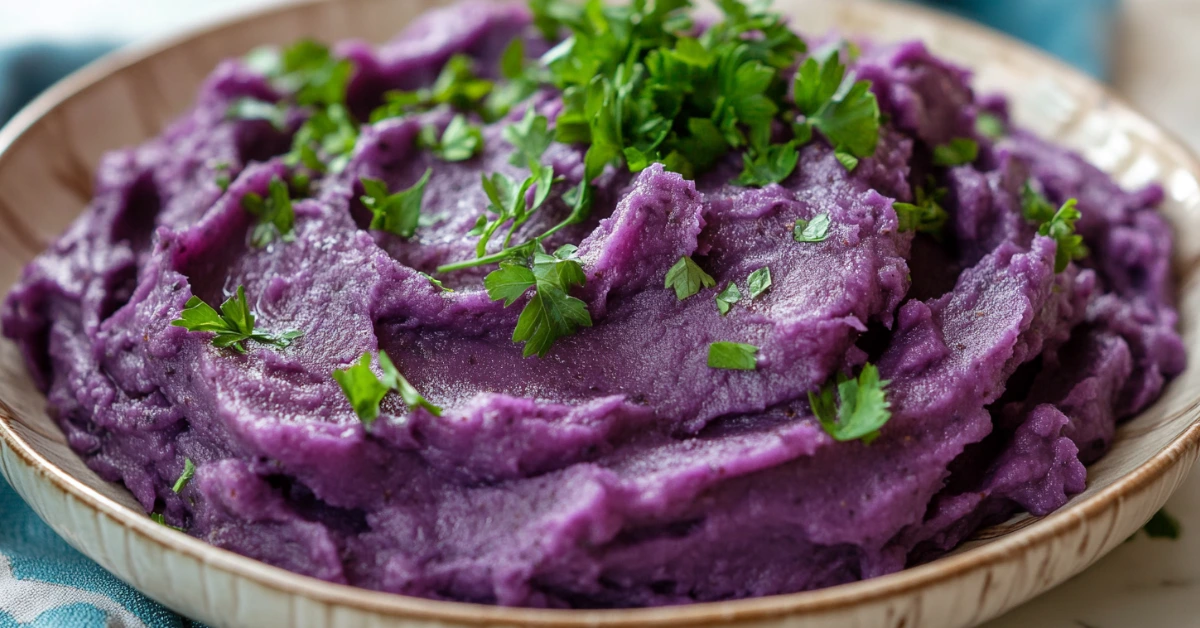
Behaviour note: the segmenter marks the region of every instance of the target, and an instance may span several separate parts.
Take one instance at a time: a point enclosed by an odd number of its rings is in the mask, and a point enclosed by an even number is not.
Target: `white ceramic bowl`
[[[665,626],[760,626],[944,628],[977,624],[1046,590],[1088,566],[1139,528],[1163,503],[1192,467],[1200,438],[1200,368],[1191,368],[1175,381],[1157,404],[1119,429],[1114,449],[1090,469],[1088,489],[1055,514],[1039,519],[1024,516],[983,531],[951,556],[896,574],[819,591],[748,600],[654,609],[606,611],[558,611],[502,608],[424,600],[335,585],[296,575],[220,549],[151,522],[122,487],[99,480],[70,450],[27,375],[12,343],[0,342],[0,471],[43,518],[74,546],[141,591],[185,615],[217,626]],[[305,35],[331,41],[349,37],[383,41],[437,0],[313,0],[253,14],[163,42],[114,54],[69,77],[23,111],[0,134],[0,286],[9,286],[25,263],[68,225],[90,198],[92,174],[102,152],[150,138],[189,104],[200,82],[219,60],[267,43],[283,44]],[[907,6],[841,1],[779,0],[776,5],[808,33],[833,28],[886,40],[921,38],[936,52],[976,70],[978,89],[1009,94],[1017,123],[1075,149],[1131,187],[1157,179],[1168,191],[1163,210],[1178,233],[1176,258],[1184,339],[1193,356],[1200,356],[1200,292],[1196,271],[1200,261],[1200,239],[1183,236],[1200,232],[1200,164],[1180,144],[1088,78],[1012,40],[960,20]]]

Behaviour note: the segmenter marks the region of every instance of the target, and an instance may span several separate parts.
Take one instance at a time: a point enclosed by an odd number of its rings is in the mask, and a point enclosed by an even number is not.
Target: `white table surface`
[[[1168,510],[1183,522],[1183,536],[1177,541],[1153,540],[1141,535],[1112,552],[1087,571],[1054,590],[988,624],[983,628],[1157,628],[1200,627],[1200,502],[1200,468],[1168,503]],[[1114,85],[1138,107],[1195,147],[1200,147],[1200,81],[1193,69],[1200,65],[1200,0],[1125,0],[1117,34]],[[137,39],[167,33],[252,4],[272,4],[285,0],[0,0],[0,43],[52,37],[105,37],[116,40]]]

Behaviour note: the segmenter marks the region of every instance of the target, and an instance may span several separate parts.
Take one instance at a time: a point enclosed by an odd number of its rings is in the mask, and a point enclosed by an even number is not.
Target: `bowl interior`
[[[188,106],[202,80],[221,59],[241,54],[261,44],[284,44],[304,35],[330,41],[354,37],[376,42],[385,40],[416,15],[445,0],[316,0],[252,16],[162,44],[125,51],[88,68],[50,91],[0,132],[0,295],[18,278],[21,267],[65,229],[90,199],[93,174],[103,152],[153,137]],[[1182,237],[1200,228],[1200,166],[1186,149],[1088,79],[1047,58],[982,29],[912,8],[837,1],[777,0],[776,7],[794,16],[798,29],[812,34],[832,30],[884,40],[923,39],[935,52],[974,70],[979,91],[1009,94],[1017,123],[1078,151],[1130,188],[1158,181],[1168,192],[1162,209],[1178,233],[1175,257],[1183,338],[1192,355],[1200,355],[1200,288],[1196,280],[1200,241]],[[1200,415],[1200,369],[1189,368],[1150,410],[1120,427],[1112,452],[1090,468],[1088,489],[1050,519],[1065,518],[1086,504],[1109,498],[1134,472],[1143,472],[1188,431]],[[146,517],[123,487],[102,481],[71,452],[58,428],[45,412],[45,399],[32,385],[12,343],[0,340],[0,414],[9,414],[13,437],[54,468],[109,500],[108,504],[130,519]],[[1016,549],[1028,530],[1049,524],[1024,515],[982,532],[951,556],[909,572],[937,570],[983,546],[1004,542]],[[896,575],[848,586],[859,593],[892,585],[907,575]],[[827,592],[780,597],[816,601]]]

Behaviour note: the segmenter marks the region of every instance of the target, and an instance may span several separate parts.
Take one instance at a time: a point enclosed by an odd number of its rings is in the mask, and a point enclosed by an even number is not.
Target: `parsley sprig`
[[[268,194],[265,198],[258,193],[248,192],[241,199],[242,208],[257,219],[257,223],[251,232],[250,240],[253,247],[262,248],[278,238],[286,242],[294,242],[294,230],[295,216],[288,185],[278,177],[272,177],[268,185]]]
[[[873,364],[865,364],[857,378],[850,378],[839,372],[835,383],[826,384],[818,393],[808,393],[811,409],[824,430],[837,441],[861,440],[866,444],[878,437],[880,428],[891,418],[890,403],[885,395],[889,380],[880,380],[878,369]]]
[[[912,231],[929,234],[936,237],[940,235],[948,219],[948,214],[941,204],[948,193],[948,189],[935,187],[932,177],[928,186],[916,187],[914,194],[916,203],[894,202],[893,207],[897,214],[900,231]]]
[[[256,328],[256,318],[249,306],[243,286],[239,286],[235,294],[224,301],[220,307],[220,312],[210,306],[197,296],[192,296],[186,303],[178,318],[172,321],[171,325],[185,328],[191,332],[211,332],[215,334],[212,339],[212,345],[221,348],[232,348],[240,353],[245,353],[244,341],[250,340],[279,348],[285,348],[291,345],[293,341],[302,336],[303,332],[296,330],[275,334]]]
[[[701,268],[688,256],[682,256],[668,271],[665,277],[664,287],[674,289],[678,302],[698,293],[702,288],[710,288],[715,287],[716,283],[715,279]]]
[[[853,73],[847,74],[846,66],[842,63],[840,46],[829,50],[823,55],[811,55],[801,66],[794,80],[794,91],[796,103],[802,115],[793,128],[797,139],[805,143],[816,129],[833,145],[838,160],[849,170],[854,170],[860,159],[872,156],[877,148],[880,124],[880,111],[876,97],[870,90],[871,82],[858,80]]]
[[[379,350],[378,359],[382,377],[377,377],[371,368],[371,355],[368,351],[362,355],[357,363],[347,368],[334,371],[332,376],[342,389],[359,419],[369,428],[380,414],[380,404],[389,392],[396,391],[408,408],[423,408],[434,416],[441,416],[442,409],[426,400],[397,369],[385,351]]]
[[[1077,207],[1077,199],[1071,197],[1058,209],[1032,187],[1027,181],[1022,191],[1022,209],[1024,217],[1029,221],[1039,223],[1039,235],[1052,237],[1056,242],[1055,272],[1062,273],[1071,262],[1086,258],[1090,253],[1081,235],[1076,233],[1076,223],[1083,216]]]
[[[500,268],[485,277],[485,287],[491,300],[503,300],[505,308],[510,306],[532,288],[534,292],[521,313],[512,337],[514,342],[525,342],[523,355],[544,357],[558,339],[573,334],[581,327],[591,327],[592,320],[584,302],[567,294],[572,287],[585,285],[586,279],[581,266],[573,257],[575,248],[567,245],[551,255],[537,250],[528,264],[513,260],[502,262]]]
[[[184,469],[172,488],[172,491],[177,494],[181,493],[194,476],[195,472],[195,467],[193,461],[189,458],[185,458]]]
[[[360,199],[373,215],[369,228],[373,230],[381,230],[407,238],[414,235],[419,222],[421,207],[426,186],[432,174],[432,169],[427,169],[423,176],[413,186],[389,195],[386,182],[368,177],[360,177],[365,193]]]

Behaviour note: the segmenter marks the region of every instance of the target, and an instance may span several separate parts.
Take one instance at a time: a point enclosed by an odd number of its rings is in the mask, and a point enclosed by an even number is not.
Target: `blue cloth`
[[[106,626],[146,626],[152,628],[173,628],[194,625],[131,589],[63,542],[25,505],[11,488],[0,478],[0,628],[100,628]],[[929,4],[982,21],[1041,47],[1093,74],[1104,78],[1107,72],[1109,34],[1116,0],[923,0]],[[0,51],[0,123],[9,118],[20,106],[59,78],[112,46],[97,43],[85,45],[63,46],[44,44]]]

